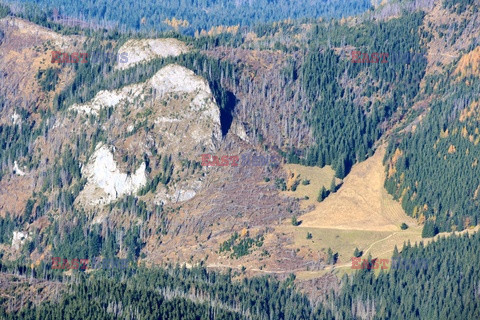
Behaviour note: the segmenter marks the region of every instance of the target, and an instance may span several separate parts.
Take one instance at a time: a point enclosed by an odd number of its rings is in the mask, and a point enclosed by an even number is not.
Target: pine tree
[[[422,231],[422,236],[423,238],[427,238],[434,237],[437,233],[438,235],[438,228],[433,221],[429,220],[427,220]]]
[[[328,195],[328,191],[326,190],[324,186],[322,186],[322,189],[321,189],[317,198],[317,200],[318,202],[322,202]]]
[[[328,264],[335,264],[337,261],[338,257],[338,253],[333,253],[333,251],[330,247],[327,252],[328,256],[327,261]]]
[[[355,258],[361,257],[363,252],[361,251],[356,247],[353,254]]]
[[[341,179],[343,179],[344,178],[346,174],[345,161],[343,157],[341,157],[339,161],[336,169],[335,176]]]
[[[337,184],[336,186],[336,181],[335,177],[333,177],[331,182],[330,189],[329,189],[331,193],[332,193],[336,192]]]
[[[298,226],[300,224],[299,221],[298,221],[296,216],[293,216],[291,220],[292,225],[294,226]]]

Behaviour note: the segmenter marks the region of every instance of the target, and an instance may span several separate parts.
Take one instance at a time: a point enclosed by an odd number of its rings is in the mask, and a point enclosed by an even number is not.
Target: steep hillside
[[[382,159],[385,152],[383,148],[376,151],[374,155],[367,160],[353,167],[351,172],[344,180],[341,188],[318,205],[315,210],[301,217],[302,221],[302,227],[313,227],[355,230],[386,231],[399,231],[402,222],[407,222],[406,217],[399,203],[392,201],[391,197],[386,192],[383,186],[385,178],[384,170],[382,164]],[[415,226],[415,221],[408,221],[411,227]]]
[[[450,1],[446,7],[439,4],[427,21],[430,28],[441,36],[431,43],[429,51],[436,66],[432,71],[443,65],[440,71],[426,78],[423,91],[416,100],[425,102],[426,110],[416,110],[413,114],[423,113],[419,116],[420,121],[414,120],[411,126],[406,126],[406,132],[391,142],[386,160],[389,166],[386,184],[387,190],[400,200],[406,211],[425,225],[426,233],[431,236],[440,231],[460,230],[477,225],[479,220],[477,195],[480,182],[477,178],[479,173],[477,164],[479,156],[478,139],[478,89],[479,80],[478,69],[478,38],[468,36],[480,33],[480,26],[477,21],[478,11],[473,9],[474,5],[467,5],[466,9],[460,10],[461,4],[453,6]],[[441,31],[449,27],[440,21],[433,22],[434,12],[440,12],[455,25],[459,23],[465,26],[449,36]],[[451,53],[459,58],[453,60],[437,58]]]
[[[57,23],[67,12],[45,13],[14,7],[15,14],[0,9],[0,243],[0,271],[43,279],[21,294],[31,301],[33,290],[60,290],[71,279],[74,298],[62,293],[59,305],[82,305],[87,282],[117,292],[131,285],[133,297],[145,288],[132,282],[164,276],[170,280],[188,278],[169,292],[162,281],[150,296],[166,310],[178,303],[201,317],[217,312],[231,318],[273,318],[277,311],[284,315],[297,309],[314,318],[375,318],[405,318],[409,307],[418,314],[441,317],[438,307],[423,314],[417,299],[391,306],[397,297],[386,283],[391,280],[397,290],[410,273],[379,273],[378,289],[349,287],[349,280],[363,285],[372,279],[365,269],[347,280],[339,278],[344,273],[352,273],[351,254],[366,259],[429,255],[433,268],[422,276],[422,283],[404,285],[412,297],[428,279],[439,285],[448,271],[439,257],[446,248],[466,246],[468,236],[437,240],[411,249],[410,244],[443,232],[461,231],[479,225],[479,121],[480,29],[478,8],[470,1],[425,1],[375,2],[378,9],[360,16],[334,20],[286,20],[244,28],[218,27],[207,32],[201,16],[189,22],[162,11],[169,24],[194,37],[171,33],[128,33],[121,29],[70,27]],[[326,303],[313,307],[305,296],[282,292],[271,299],[292,298],[267,315],[242,300],[249,291],[250,279],[236,287],[230,281],[268,273],[286,281],[285,287],[296,285],[314,301]],[[54,256],[64,259],[127,259],[129,270],[118,272],[119,282],[106,281],[100,271],[57,270],[51,267]],[[116,301],[109,305],[82,309],[85,315],[97,312],[114,317],[125,314],[139,316],[131,303],[122,310],[116,293],[100,291],[96,297]],[[224,294],[200,267],[234,273],[223,280],[240,292],[236,301],[206,295],[206,291]],[[243,21],[243,15],[264,3],[267,17],[272,5],[261,2],[249,6],[240,0],[232,13],[223,7],[224,20],[250,26],[252,17]],[[130,16],[117,15],[118,20],[142,31],[161,22],[140,19],[149,11],[135,10],[140,4],[131,4]],[[53,51],[101,57],[84,63],[52,63]],[[6,296],[20,288],[5,286],[0,302],[9,312],[21,308],[16,297]],[[24,317],[62,312],[54,302],[26,309]],[[108,12],[91,12],[93,18],[104,18],[128,5],[123,3]],[[461,269],[471,278],[465,289],[476,290],[473,267]],[[142,266],[160,265],[164,269],[139,271]],[[206,165],[203,156],[207,154],[220,161]],[[281,2],[280,18],[291,3]],[[49,296],[43,292],[34,304],[38,305]],[[215,13],[218,3],[203,2]],[[465,250],[472,258],[476,248],[472,245]],[[381,300],[382,289],[394,298]],[[443,300],[429,284],[429,294]],[[464,314],[473,315],[474,302]],[[193,270],[172,268],[177,263]],[[222,157],[237,159],[226,165]],[[362,2],[348,10],[361,10]]]
[[[289,240],[272,233],[271,225],[279,223],[299,210],[294,200],[279,195],[273,183],[262,183],[263,178],[269,176],[273,179],[280,174],[278,168],[267,164],[256,168],[242,162],[238,168],[202,168],[200,162],[202,153],[252,155],[256,147],[247,143],[248,139],[242,123],[228,118],[231,96],[220,84],[227,64],[219,64],[220,70],[212,68],[215,60],[204,58],[198,53],[179,54],[186,51],[186,45],[177,40],[147,39],[131,41],[109,41],[111,45],[133,57],[129,65],[117,69],[118,61],[52,65],[70,76],[69,81],[62,82],[56,95],[50,95],[42,106],[43,126],[32,122],[24,130],[24,139],[14,141],[6,150],[14,157],[0,182],[5,190],[9,188],[13,193],[1,193],[2,214],[14,230],[31,233],[35,239],[42,238],[42,248],[28,254],[33,257],[42,249],[44,264],[55,254],[116,255],[137,259],[142,252],[142,259],[148,263],[195,262],[207,260],[210,266],[237,266],[228,253],[219,251],[223,244],[237,233],[242,235],[237,241],[248,244],[255,238],[259,244],[237,255],[244,258],[242,263],[258,270],[268,264],[277,269],[281,267],[276,261],[283,255],[282,246]],[[10,115],[15,123],[1,128],[5,142],[19,126],[35,117],[35,112],[20,108]],[[118,243],[107,245],[108,234],[121,229],[130,245],[122,248]],[[84,243],[76,236],[84,232],[91,233],[93,242]],[[9,251],[5,258],[15,261],[23,247]],[[208,81],[182,65],[187,66],[210,77]],[[73,242],[80,244],[76,249],[69,248]],[[301,263],[303,258],[299,256],[292,264]],[[37,222],[45,218],[47,222],[38,226]],[[95,79],[87,86],[84,79]],[[94,249],[98,240],[101,250]],[[143,42],[149,45],[149,49],[144,49]],[[49,91],[43,88],[38,95]],[[45,249],[53,241],[54,245]],[[52,47],[58,50],[71,50]]]

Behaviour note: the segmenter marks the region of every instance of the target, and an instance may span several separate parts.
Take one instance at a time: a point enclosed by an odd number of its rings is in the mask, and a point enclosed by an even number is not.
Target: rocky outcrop
[[[170,38],[166,38],[162,39],[132,39],[127,41],[119,50],[119,56],[123,57],[123,61],[119,61],[115,69],[125,69],[133,66],[139,63],[148,61],[158,57],[178,56],[180,54],[188,52],[187,46],[182,42],[176,39]]]
[[[124,195],[135,193],[146,184],[147,180],[145,171],[146,167],[144,161],[133,174],[122,173],[118,168],[110,148],[100,143],[97,146],[95,151],[87,165],[82,170],[82,176],[86,177],[87,183],[83,191],[80,193],[79,198],[85,205],[103,205],[111,202]]]
[[[29,239],[29,235],[27,232],[17,231],[13,231],[12,246],[13,249],[17,250]]]
[[[150,80],[110,91],[99,91],[91,101],[81,105],[75,104],[70,109],[86,115],[98,115],[103,108],[113,108],[114,115],[101,127],[108,131],[113,140],[123,140],[114,145],[124,151],[129,148],[130,152],[142,156],[149,153],[153,147],[159,155],[173,155],[172,162],[179,160],[180,154],[183,159],[194,159],[202,152],[214,152],[218,147],[222,138],[220,112],[207,81],[190,70],[182,66],[172,64],[160,69]],[[147,181],[145,164],[141,165],[134,174],[130,176],[120,171],[115,163],[111,149],[104,145],[98,145],[93,155],[82,171],[82,176],[87,178],[88,182],[79,197],[81,203],[91,206],[103,205],[111,202],[124,195],[136,193]],[[183,177],[181,186],[175,183],[156,194],[157,202],[179,202],[191,199],[201,188],[197,177]],[[114,138],[122,131],[128,133],[128,141]],[[146,127],[152,128],[146,132],[141,129]],[[152,179],[156,173],[149,174]]]

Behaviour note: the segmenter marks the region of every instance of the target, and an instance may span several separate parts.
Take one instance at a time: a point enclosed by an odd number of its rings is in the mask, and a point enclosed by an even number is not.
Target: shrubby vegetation
[[[275,187],[279,190],[284,191],[288,190],[287,189],[286,183],[284,178],[275,178]]]
[[[219,253],[227,252],[231,252],[230,258],[239,258],[243,256],[247,255],[252,251],[250,250],[254,245],[257,247],[262,247],[264,239],[262,235],[258,235],[254,238],[252,238],[247,235],[242,238],[236,231],[229,239],[223,242],[220,246]]]

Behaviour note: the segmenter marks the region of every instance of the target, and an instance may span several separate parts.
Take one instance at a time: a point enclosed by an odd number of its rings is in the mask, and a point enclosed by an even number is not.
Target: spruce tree
[[[329,189],[331,193],[332,193],[336,192],[337,184],[336,186],[336,181],[335,177],[333,177],[331,182],[330,189]]]
[[[317,199],[318,202],[322,202],[328,195],[328,192],[324,186],[322,186],[322,188],[319,193]]]
[[[427,238],[434,237],[438,232],[438,228],[433,221],[429,220],[427,220],[422,231],[422,236],[423,238]]]
[[[363,252],[361,251],[356,247],[353,254],[355,258],[361,257]]]
[[[346,174],[345,161],[343,157],[339,160],[336,170],[335,175],[335,176],[341,179],[343,179],[344,178]]]

